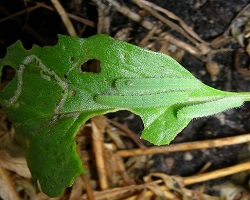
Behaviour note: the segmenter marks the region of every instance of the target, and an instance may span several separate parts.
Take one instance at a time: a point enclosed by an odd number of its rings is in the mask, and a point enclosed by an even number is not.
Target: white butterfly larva
[[[243,105],[244,101],[242,98],[232,97],[227,97],[229,98],[224,98],[207,102],[186,106],[177,111],[177,118],[193,118],[209,116],[217,113],[222,112],[231,108],[239,107]]]
[[[140,91],[168,91],[185,90],[189,90],[198,89],[202,86],[202,82],[198,81],[197,79],[179,78],[129,78],[126,78],[122,79],[117,79],[115,82],[115,88],[121,91],[125,90],[126,91],[135,91],[133,90]]]
[[[156,94],[151,94],[141,95],[143,96],[137,95],[133,96],[133,95],[128,96],[122,95],[99,95],[93,100],[96,102],[100,104],[107,105],[112,107],[129,108],[140,108],[157,107],[170,105],[185,102],[188,98],[188,93],[183,91],[175,91],[173,92],[162,93]]]

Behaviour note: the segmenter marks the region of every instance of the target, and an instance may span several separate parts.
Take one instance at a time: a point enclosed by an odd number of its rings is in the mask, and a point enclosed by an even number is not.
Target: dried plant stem
[[[241,68],[240,63],[240,53],[242,53],[245,51],[241,49],[238,49],[235,53],[234,62],[234,66],[237,72],[238,72],[245,75],[250,76],[250,71],[249,69]]]
[[[12,200],[19,200],[21,199],[18,194],[15,188],[14,187],[12,180],[10,178],[7,173],[8,173],[4,168],[0,167],[0,197],[7,200],[7,199]]]
[[[133,2],[144,9],[148,12],[153,16],[161,21],[168,26],[172,28],[180,33],[190,41],[197,46],[199,46],[199,42],[191,36],[190,37],[189,32],[187,32],[181,27],[176,23],[166,18],[156,11],[160,9],[159,8],[158,6],[152,3],[150,3],[146,1],[137,0],[133,0]],[[161,11],[163,10],[161,7]],[[164,10],[166,11],[165,8]],[[165,13],[166,15],[166,12]]]
[[[106,171],[105,166],[104,154],[102,153],[104,152],[103,145],[103,135],[99,130],[95,122],[94,117],[91,121],[92,131],[93,131],[92,135],[93,139],[93,150],[95,155],[97,168],[99,179],[100,184],[100,188],[103,190],[108,188],[108,183]]]
[[[202,55],[203,55],[207,54],[210,50],[209,46],[207,44],[203,43],[197,44],[197,47],[195,47],[187,43],[176,38],[169,33],[164,32],[164,39],[172,43],[188,52],[193,55],[198,57],[198,58]],[[141,24],[142,26],[148,30],[152,30],[155,26],[155,24],[150,21],[146,19],[145,19],[138,14],[132,11],[132,10],[125,6],[122,6],[117,2],[113,0],[107,0],[117,11],[128,17],[134,21]],[[154,33],[160,37],[159,35],[161,35],[162,37],[163,31],[163,30],[159,28],[160,29],[155,30],[155,32]]]
[[[245,162],[247,163],[243,163],[235,165],[230,167],[224,168],[210,172],[205,173],[191,176],[183,178],[183,181],[185,185],[189,185],[197,183],[206,181],[223,177],[245,171],[250,170],[250,162]]]
[[[117,197],[126,195],[127,196],[126,194],[131,194],[131,192],[135,192],[136,191],[145,189],[147,186],[162,183],[162,180],[158,180],[153,182],[137,185],[129,185],[129,186],[113,188],[101,191],[95,191],[94,194],[95,200],[106,199],[111,199],[115,197],[117,198]],[[87,199],[86,195],[83,195],[82,199]]]
[[[35,10],[40,7],[42,6],[39,5],[34,5],[36,6],[26,8],[26,9],[20,11],[11,15],[9,15],[6,17],[0,19],[0,23],[1,23],[5,21],[10,20],[10,19],[18,17],[20,15],[31,12]]]
[[[182,49],[193,55],[201,57],[204,54],[208,52],[208,51],[205,47],[203,51],[202,51],[195,47],[174,37],[174,36],[168,33],[164,33],[166,34],[162,34],[164,40],[176,45],[177,46]]]
[[[136,136],[130,129],[123,125],[115,121],[107,119],[107,120],[109,123],[122,131],[127,134],[127,136],[131,138],[136,145],[141,148],[145,148],[145,146],[141,140],[137,137]]]
[[[245,5],[238,13],[231,22],[231,23],[228,28],[224,31],[223,36],[227,36],[230,34],[230,30],[232,27],[234,23],[235,25],[235,22],[239,17],[243,15],[244,12],[250,8],[250,3],[249,3]]]
[[[209,148],[221,147],[231,145],[246,143],[250,141],[250,134],[245,134],[243,135],[235,136],[217,139],[200,141],[193,142],[189,142],[177,144],[168,145],[168,146],[153,147],[149,147],[141,149],[120,150],[116,152],[119,155],[123,157],[135,156],[153,154],[157,154],[169,152],[176,152],[193,150]]]
[[[78,37],[77,36],[77,34],[72,23],[71,22],[68,15],[63,7],[58,0],[51,0],[51,1],[61,18],[70,36]]]
[[[149,30],[151,30],[153,28],[154,24],[149,21],[143,19],[140,15],[136,13],[131,11],[128,7],[122,6],[117,2],[113,0],[107,0],[117,11],[123,14],[136,22],[140,23],[142,26]]]
[[[245,162],[247,163],[243,163],[229,167],[197,175],[182,178],[184,185],[189,185],[206,181],[226,176],[245,171],[250,170],[250,162]],[[139,185],[132,185],[118,188],[114,188],[102,191],[98,191],[94,192],[95,200],[107,199],[111,199],[118,196],[119,195],[125,194],[132,191],[137,191],[145,189],[149,187],[158,184],[158,185],[164,183],[163,179]],[[165,195],[169,194],[164,191],[169,191],[169,187],[168,189],[166,185],[160,185],[161,189],[163,190]],[[128,200],[136,200],[139,196],[136,194],[125,199]],[[150,196],[152,195],[152,191],[146,191],[144,195],[142,196]],[[82,199],[88,199],[84,195]],[[180,198],[174,198],[171,200],[177,200]],[[220,198],[214,197],[212,198],[214,199],[218,199]]]
[[[110,16],[108,12],[107,6],[105,4],[98,0],[92,0],[95,4],[97,6],[98,16],[98,23],[97,32],[100,33],[105,34],[109,34],[110,24]]]
[[[145,9],[157,18],[162,21],[161,19],[163,19],[163,22],[166,21],[166,24],[172,28],[175,28],[178,32],[182,33],[182,29],[185,33],[184,32],[184,36],[188,38],[191,36],[193,39],[189,40],[191,41],[195,44],[203,43],[206,44],[206,42],[200,38],[198,34],[197,33],[193,31],[193,29],[189,26],[180,18],[172,12],[161,7],[151,2],[144,0],[133,0],[133,2],[137,4],[139,6]],[[156,11],[157,11],[167,16],[169,19],[168,19],[163,16],[159,14],[156,14],[155,16]],[[169,18],[170,19],[174,21],[175,22],[170,21]],[[159,16],[160,16],[160,18],[156,17]],[[178,23],[179,25],[176,24]],[[192,40],[195,39],[194,41]]]
[[[87,196],[88,198],[88,200],[95,200],[93,193],[93,191],[91,187],[90,181],[87,175],[88,174],[82,174],[81,176],[85,184]]]
[[[80,17],[76,15],[70,13],[66,13],[69,17],[70,18],[74,20],[84,24],[88,26],[93,27],[95,26],[95,23],[93,21],[86,19],[82,17]],[[51,11],[54,11],[53,7],[47,5],[43,3],[37,2],[36,3],[37,5]]]

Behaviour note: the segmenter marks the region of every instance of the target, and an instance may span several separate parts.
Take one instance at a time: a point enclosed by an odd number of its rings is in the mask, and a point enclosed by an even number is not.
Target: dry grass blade
[[[87,174],[83,174],[82,177],[85,184],[86,190],[86,192],[88,200],[94,200],[93,190],[92,190],[89,178],[88,178]]]
[[[75,20],[76,21],[80,22],[91,27],[95,27],[95,23],[94,22],[84,18],[78,16],[70,13],[67,13],[70,18]]]
[[[185,37],[190,41],[197,46],[200,46],[200,42],[204,43],[205,45],[205,42],[200,39],[197,34],[190,30],[193,30],[183,21],[172,13],[152,3],[146,1],[140,0],[133,0],[133,2],[144,9],[152,15],[164,23],[168,26],[182,34]],[[179,26],[176,22],[172,22],[172,21],[168,19],[163,16],[158,12],[156,11],[160,11],[172,19],[173,19],[179,22],[181,26]]]
[[[19,191],[22,190],[23,190],[28,197],[26,197],[26,199],[37,200],[41,200],[43,199],[39,199],[37,198],[36,189],[34,187],[33,183],[27,179],[21,179],[19,178],[15,180],[15,183],[19,186],[17,187]],[[23,195],[21,199],[25,199],[23,197]]]
[[[221,200],[221,198],[219,197],[212,196],[187,189],[186,188],[183,190],[184,196],[172,193],[169,190],[165,185],[161,185],[158,189],[160,189],[164,194],[164,198],[168,200]],[[143,192],[143,198],[140,198],[142,194],[134,195],[123,200],[139,200],[144,199],[146,200],[157,199],[158,196],[154,196],[156,195],[150,190],[148,190]]]
[[[240,54],[245,51],[241,50],[243,49],[239,49],[235,52],[234,63],[234,67],[236,71],[240,73],[245,75],[250,76],[250,71],[249,69],[241,68],[240,63]]]
[[[0,23],[2,23],[3,22],[19,16],[20,15],[31,12],[35,10],[40,7],[42,7],[40,5],[36,5],[32,7],[29,7],[23,10],[13,14],[4,18],[0,19]]]
[[[197,48],[187,43],[176,38],[169,33],[163,32],[159,27],[154,33],[165,40],[174,44],[182,49],[186,50],[186,51],[200,59],[200,56],[204,54],[207,54],[210,50],[210,48],[208,48],[208,45],[200,44]],[[138,14],[132,11],[132,10],[125,6],[122,6],[117,2],[113,0],[107,0],[117,11],[128,17],[134,21],[139,23],[145,28],[149,30],[151,30],[154,28],[155,24],[150,21],[146,19],[145,19]],[[182,32],[186,32],[184,31],[182,30]]]
[[[8,170],[16,172],[19,175],[27,178],[31,178],[31,175],[29,170],[27,166],[27,163],[24,157],[13,157],[9,155],[6,150],[2,149],[1,151],[0,149],[0,167],[4,168]]]
[[[95,191],[94,194],[95,200],[99,200],[112,199],[124,198],[130,196],[136,192],[143,190],[148,186],[150,185],[154,185],[163,182],[160,180],[156,181],[154,181],[154,182],[137,185],[132,185],[121,187],[113,188],[101,191]],[[83,195],[82,198],[83,200],[87,200],[87,199],[86,195]]]
[[[123,14],[136,22],[140,23],[142,26],[149,30],[151,30],[153,28],[154,24],[149,21],[148,21],[144,19],[138,14],[134,12],[127,7],[126,6],[122,6],[117,2],[113,0],[107,0],[117,11]]]
[[[247,4],[247,5],[242,8],[231,22],[230,26],[227,28],[223,34],[223,36],[228,36],[230,32],[230,30],[232,27],[232,26],[239,17],[246,11],[250,8],[250,3]]]
[[[180,48],[186,51],[191,54],[196,56],[200,58],[202,57],[202,55],[207,53],[207,50],[206,49],[202,51],[195,47],[174,37],[174,36],[169,33],[163,33],[162,36],[163,39],[173,44],[174,44]]]
[[[119,123],[112,120],[108,120],[108,122],[125,133],[126,133],[127,136],[131,138],[134,143],[139,147],[141,148],[145,148],[145,146],[141,140],[137,137],[136,136],[130,129]]]
[[[74,183],[71,189],[71,194],[70,192],[69,200],[73,200],[80,199],[81,195],[82,195],[84,183],[82,179],[82,176],[76,178]]]
[[[84,18],[78,16],[70,13],[66,13],[71,19],[75,19],[74,20],[84,24],[88,26],[93,27],[95,26],[95,23],[94,22]],[[37,5],[51,11],[55,11],[54,10],[51,6],[49,6],[43,3],[37,2],[35,2]]]
[[[203,43],[205,44],[206,42],[200,38],[196,32],[194,32],[192,28],[186,24],[183,20],[173,13],[168,10],[165,9],[151,2],[144,0],[133,0],[136,4],[140,6],[144,5],[148,7],[149,9],[152,8],[164,14],[171,19],[177,21],[185,32],[191,36],[196,40],[201,43]],[[179,27],[176,29],[179,30]],[[196,41],[195,43],[197,43]]]
[[[250,134],[245,134],[243,135],[235,136],[217,139],[200,141],[193,142],[189,142],[177,144],[172,144],[167,146],[153,147],[147,147],[143,149],[139,149],[121,150],[117,151],[117,154],[123,157],[134,156],[144,155],[153,154],[157,154],[169,152],[173,152],[186,151],[201,149],[210,148],[221,147],[231,145],[246,143],[250,141]]]
[[[19,200],[21,199],[16,190],[11,179],[10,178],[7,171],[1,167],[0,168],[0,197],[4,199],[5,200]]]
[[[158,24],[154,25],[152,29],[150,30],[149,31],[146,35],[138,44],[140,46],[145,47],[148,42],[159,28],[161,25],[159,22]]]
[[[99,117],[94,117],[93,119],[92,117],[91,123],[93,134],[92,132],[93,144],[93,149],[95,156],[97,166],[98,176],[99,176],[100,188],[103,190],[108,188],[108,182],[106,172],[104,156],[103,151],[104,153],[103,138],[103,131],[99,128],[98,127]]]
[[[186,189],[184,186],[202,182],[230,175],[244,171],[250,170],[250,162],[244,163],[229,167],[202,174],[194,176],[184,177],[185,178],[170,176],[165,174],[159,173],[154,173],[149,176],[161,177],[161,180],[154,181],[139,185],[132,185],[119,188],[113,188],[98,192],[94,192],[95,199],[101,200],[102,199],[118,199],[118,197],[125,197],[130,191],[130,194],[140,191],[144,190],[149,187],[154,192],[150,191],[144,192],[143,197],[148,197],[148,196],[152,197],[153,193],[157,194],[161,194],[161,197],[164,193],[164,198],[167,197],[167,199],[174,199],[176,200],[191,197],[196,197],[194,196],[216,200],[221,199],[218,197],[214,197],[194,191]],[[181,194],[182,198],[179,198],[172,194],[167,191],[173,190]],[[134,200],[138,199],[138,193],[125,199],[127,200]],[[166,185],[156,186],[163,183]],[[82,199],[87,199],[84,195]],[[158,190],[161,189],[161,192]]]
[[[100,1],[98,0],[92,0],[95,4],[97,6],[98,14],[98,24],[97,31],[98,33],[109,34],[110,24],[110,17],[108,11],[109,9],[106,7],[107,6]]]
[[[188,177],[183,178],[183,181],[185,185],[189,185],[197,183],[206,181],[223,177],[241,172],[250,170],[250,162],[245,162],[247,163],[243,163],[239,164],[229,167],[217,170],[214,171],[201,174]]]
[[[67,14],[65,10],[58,0],[51,0],[51,1],[61,18],[70,36],[78,37],[77,36],[77,34],[73,25],[70,20],[68,15]]]
[[[152,186],[147,186],[148,189],[158,198],[162,200],[167,200],[167,198],[164,193],[164,192],[160,187],[159,185],[150,185]],[[144,198],[145,200],[145,195]]]
[[[164,181],[165,185],[160,186],[161,190],[164,191],[165,196],[167,196],[169,200],[170,199],[176,200],[181,199],[188,199],[188,197],[193,197],[193,199],[201,199],[205,198],[206,199],[217,200],[221,199],[218,197],[214,197],[184,188],[184,186],[198,183],[210,180],[215,179],[245,171],[250,170],[250,162],[245,162],[247,163],[244,163],[229,167],[202,174],[196,175],[195,176],[183,177],[184,178],[178,177],[170,176],[166,174],[158,173],[153,173],[148,176],[153,176],[161,178],[161,179],[160,181],[159,179],[157,184],[162,184]],[[181,194],[182,198],[178,198],[175,196],[169,196],[169,193],[166,192],[170,190],[170,189],[175,191]],[[149,191],[145,192],[144,196],[148,196],[152,197],[152,191]],[[137,194],[126,199],[127,200],[136,200],[137,198]],[[152,181],[151,184],[156,183],[156,181]],[[199,198],[195,198],[195,196],[201,197]]]
[[[231,30],[232,32],[232,28],[236,22],[250,7],[250,3],[249,3],[243,7],[234,18],[231,22],[227,29],[225,30],[223,34],[217,37],[210,43],[212,47],[218,48],[230,42],[231,40],[232,42],[233,37],[231,36],[230,35]]]

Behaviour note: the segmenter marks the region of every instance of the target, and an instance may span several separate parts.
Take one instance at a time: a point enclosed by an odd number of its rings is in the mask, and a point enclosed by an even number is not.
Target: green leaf
[[[46,47],[33,46],[31,50],[24,49],[21,42],[17,42],[8,48],[6,56],[0,60],[1,71],[4,66],[10,66],[16,70],[15,76],[0,93],[0,102],[8,117],[13,123],[17,133],[26,148],[28,165],[31,171],[35,184],[39,183],[43,191],[50,196],[59,196],[65,188],[71,185],[76,177],[84,172],[81,161],[76,152],[76,146],[74,138],[81,124],[93,116],[125,109],[140,115],[144,123],[145,128],[142,134],[143,138],[157,145],[168,144],[193,118],[211,115],[235,107],[241,106],[244,101],[250,101],[250,93],[234,93],[220,91],[207,86],[198,80],[172,58],[163,54],[157,53],[102,35],[93,36],[86,39],[74,38],[60,35],[58,45]],[[93,59],[101,62],[101,69],[96,71],[82,71],[84,65]]]

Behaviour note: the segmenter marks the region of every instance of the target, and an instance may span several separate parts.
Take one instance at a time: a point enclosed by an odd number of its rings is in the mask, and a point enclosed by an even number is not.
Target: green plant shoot
[[[34,45],[31,50],[26,50],[19,41],[9,47],[6,56],[0,60],[1,73],[4,66],[11,66],[15,71],[15,77],[0,91],[0,104],[6,112],[25,148],[27,161],[35,184],[39,183],[42,190],[49,196],[59,196],[67,186],[71,185],[76,177],[84,172],[81,161],[76,152],[76,146],[74,138],[80,126],[90,118],[94,116],[126,109],[141,117],[145,127],[141,137],[154,144],[159,145],[167,144],[194,118],[211,115],[232,108],[241,106],[244,102],[250,100],[250,93],[240,93],[226,92],[214,89],[202,83],[172,58],[163,54],[150,51],[112,38],[104,35],[97,35],[84,39],[59,35],[58,44],[54,46],[42,47]],[[83,64],[94,59],[100,61],[101,69],[96,73],[82,70]]]

